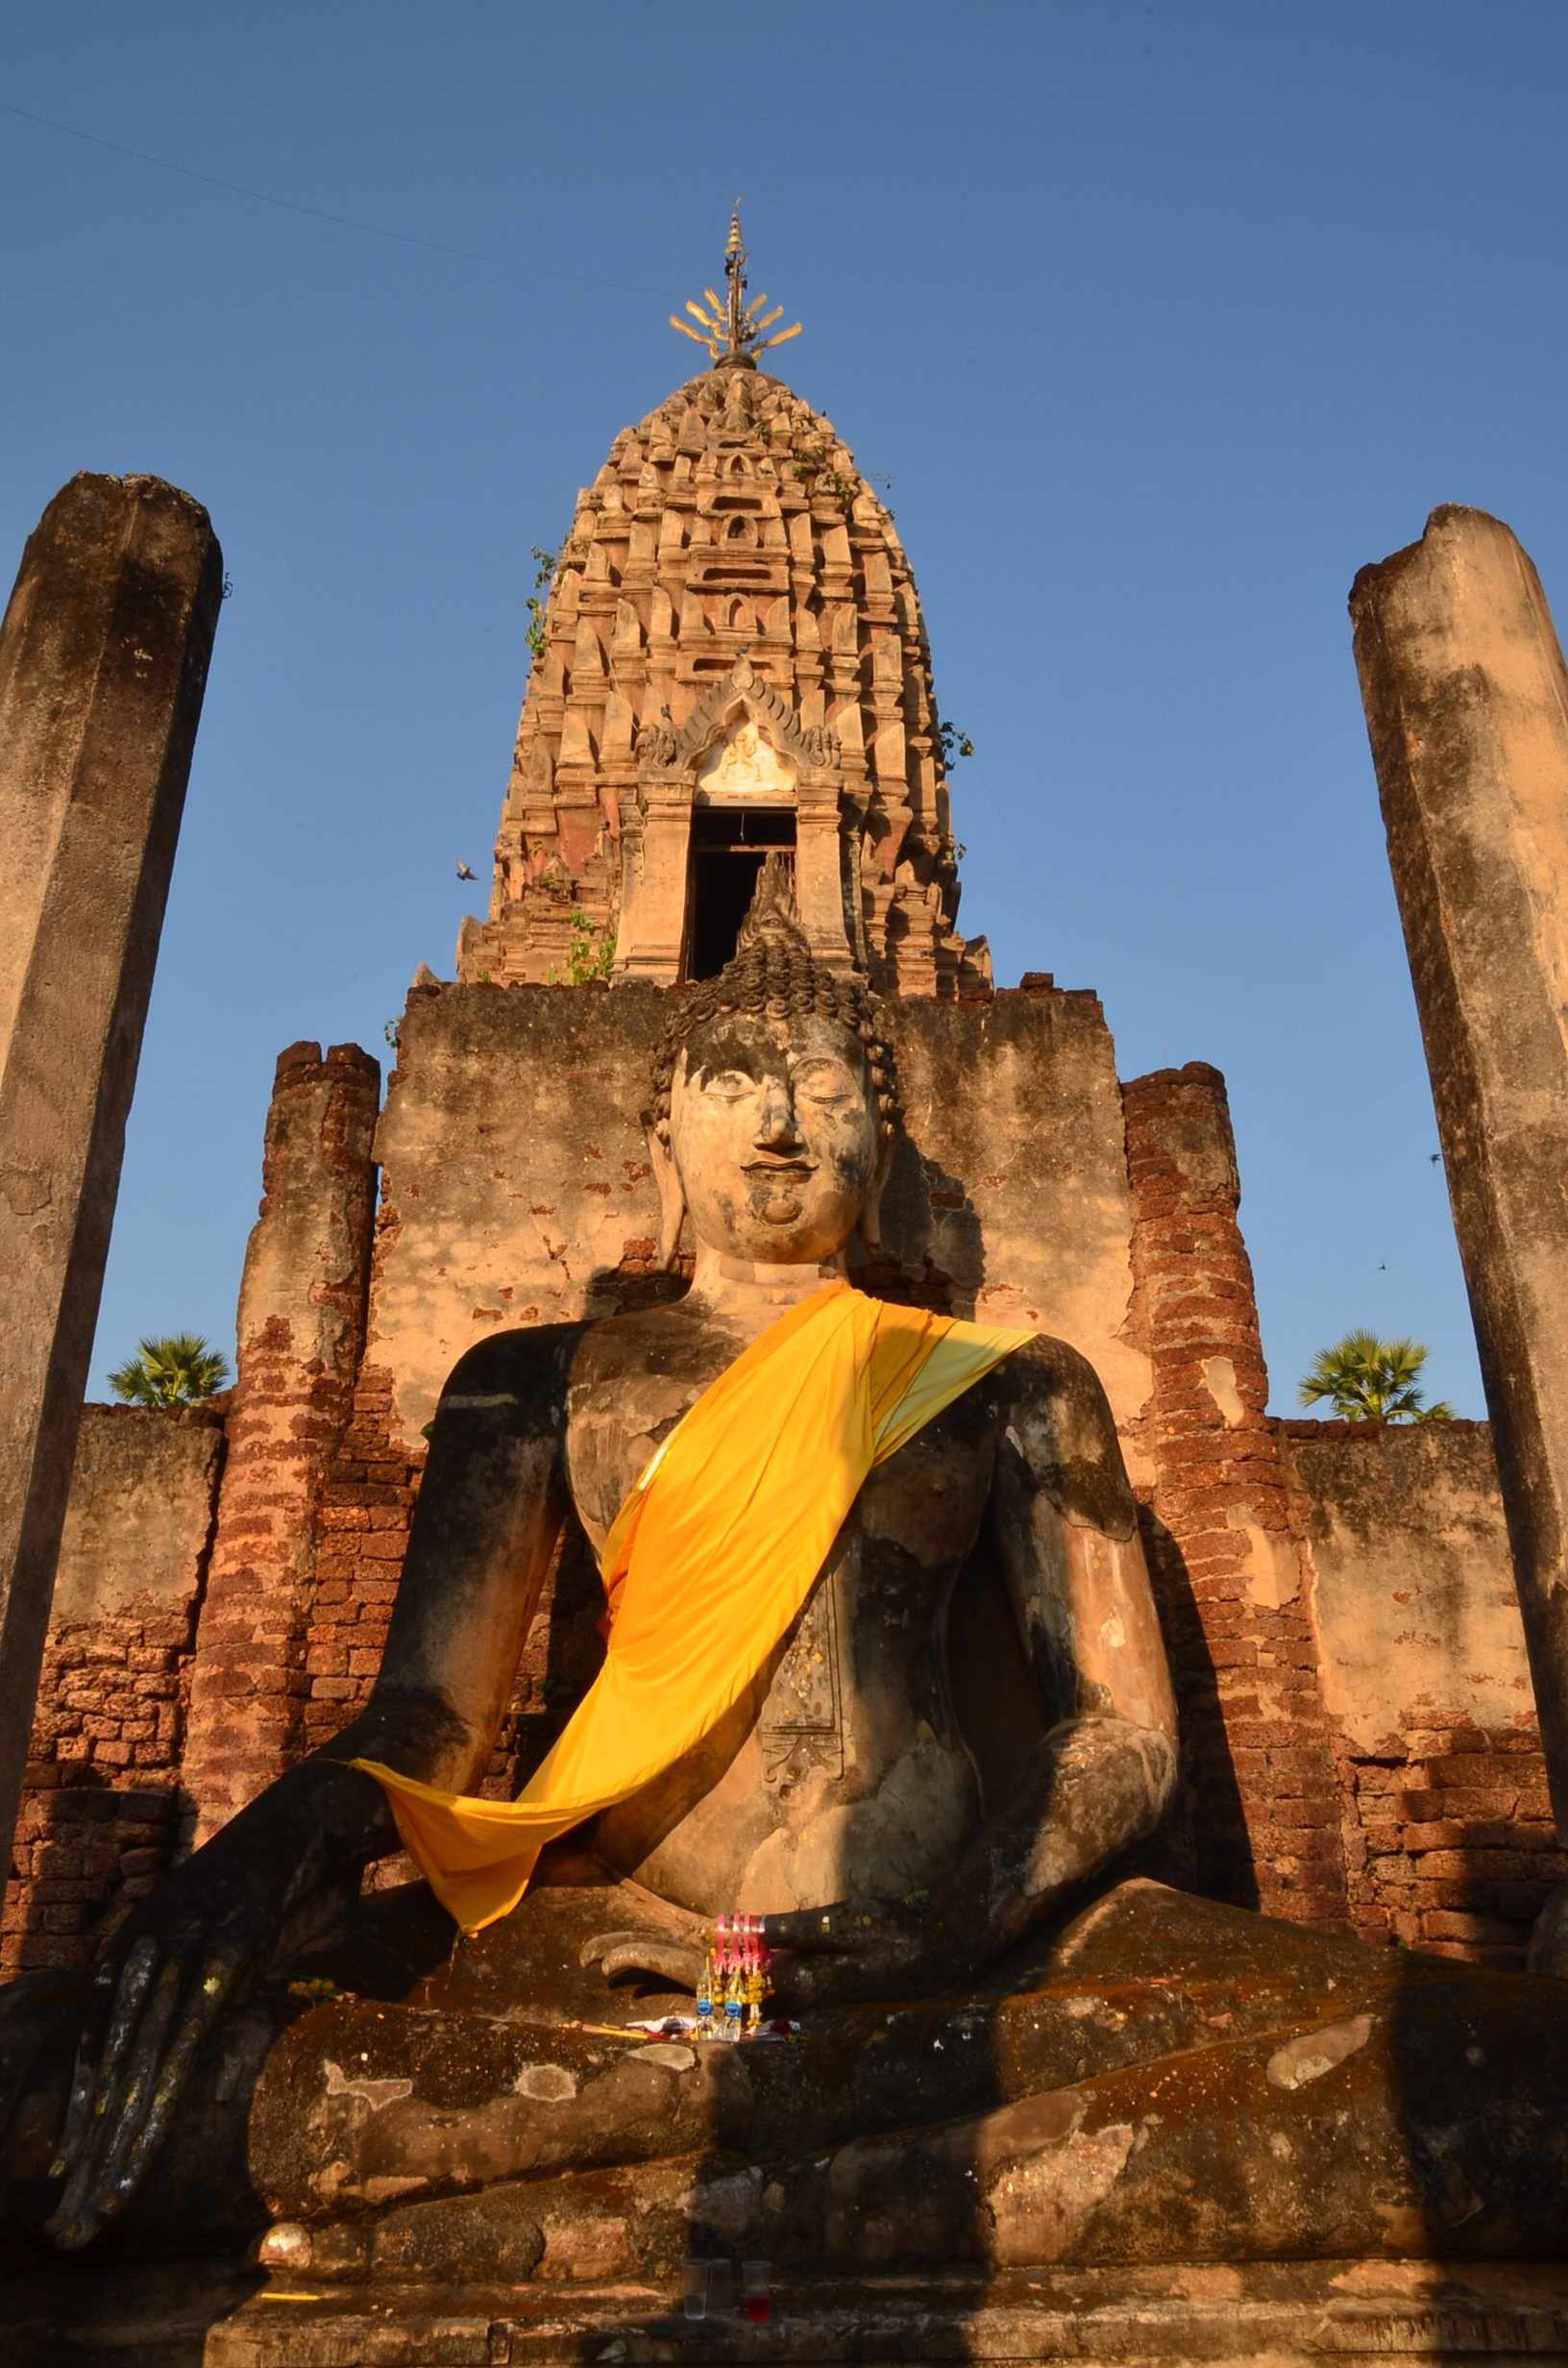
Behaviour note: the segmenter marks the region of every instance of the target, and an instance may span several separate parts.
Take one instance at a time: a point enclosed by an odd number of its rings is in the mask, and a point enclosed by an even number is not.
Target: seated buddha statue
[[[68,2250],[111,2222],[197,2230],[227,2180],[315,2276],[649,2273],[704,2245],[807,2262],[1162,2258],[1422,2247],[1434,2226],[1482,2249],[1561,2242],[1564,2039],[1509,2003],[1530,1983],[1437,1965],[1425,1984],[1388,1955],[1113,1876],[1165,1812],[1176,1771],[1174,1697],[1113,1418],[1093,1370],[1064,1343],[887,1306],[853,1288],[845,1257],[856,1230],[870,1245],[899,1116],[894,1056],[864,985],[818,966],[771,861],[728,968],[674,999],[646,1116],[670,1257],[689,1218],[696,1272],[674,1304],[493,1337],[464,1355],[444,1390],[380,1671],[365,1707],[334,1740],[277,1780],[135,1909],[100,1966],[69,2084],[61,2024],[20,2084],[10,2142],[14,2191]],[[607,1584],[605,1664],[516,1803],[477,1799],[567,1513],[574,1510]],[[973,1749],[956,1719],[947,1643],[984,1557],[1039,1714],[1009,1766]],[[717,1917],[759,1924],[781,2040],[693,2045],[690,2010]],[[1512,2101],[1507,2130],[1422,2155],[1409,2111],[1458,2122],[1478,2054]],[[364,1870],[403,1842],[463,1935],[459,1948],[422,1885],[360,1898]]]

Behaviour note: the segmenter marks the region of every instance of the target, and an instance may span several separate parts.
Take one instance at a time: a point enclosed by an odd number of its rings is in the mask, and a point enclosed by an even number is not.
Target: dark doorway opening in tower
[[[735,954],[740,926],[748,909],[764,857],[770,851],[784,851],[793,876],[796,824],[794,808],[740,806],[698,806],[693,809],[688,893],[686,979],[696,981],[716,975]]]

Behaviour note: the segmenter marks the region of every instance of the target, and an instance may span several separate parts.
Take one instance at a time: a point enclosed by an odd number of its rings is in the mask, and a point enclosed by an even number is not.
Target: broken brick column
[[[261,1208],[248,1246],[238,1308],[235,1385],[228,1423],[228,1448],[207,1590],[197,1633],[184,1764],[185,1787],[197,1809],[197,1839],[204,1839],[282,1771],[299,1750],[318,1515],[325,1475],[351,1417],[356,1369],[362,1355],[376,1195],[373,1139],[379,1103],[380,1064],[355,1045],[335,1046],[323,1057],[308,1041],[280,1055],[266,1132]]]
[[[1155,1471],[1148,1526],[1153,1573],[1177,1676],[1191,1879],[1203,1889],[1311,1925],[1348,1929],[1349,1912],[1333,1750],[1321,1703],[1314,1640],[1304,1592],[1304,1524],[1266,1414],[1267,1385],[1250,1264],[1237,1221],[1239,1184],[1223,1078],[1212,1066],[1197,1063],[1134,1079],[1122,1088],[1133,1208],[1134,1317],[1154,1373],[1145,1442]]]

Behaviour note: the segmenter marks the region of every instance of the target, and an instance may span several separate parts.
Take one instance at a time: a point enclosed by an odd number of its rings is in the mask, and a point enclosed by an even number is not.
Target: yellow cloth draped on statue
[[[541,1847],[585,1818],[628,1797],[692,1749],[746,1690],[796,1618],[868,1473],[1032,1334],[966,1322],[877,1300],[835,1280],[777,1319],[697,1400],[652,1458],[610,1528],[601,1564],[611,1620],[604,1665],[567,1726],[515,1802],[498,1802],[443,1791],[365,1759],[352,1762],[383,1785],[404,1844],[463,1932],[473,1933],[510,1911],[524,1893]]]

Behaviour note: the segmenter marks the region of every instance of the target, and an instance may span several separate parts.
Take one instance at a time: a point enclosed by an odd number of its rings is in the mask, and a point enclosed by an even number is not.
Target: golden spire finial
[[[698,326],[695,327],[672,312],[669,324],[706,347],[711,360],[754,365],[754,355],[799,333],[801,322],[770,337],[761,333],[783,315],[783,306],[763,316],[762,308],[769,302],[765,292],[748,306],[745,305],[747,251],[743,240],[738,198],[731,219],[724,259],[726,295],[723,300],[711,287],[703,289],[704,305],[689,299],[685,309]]]

